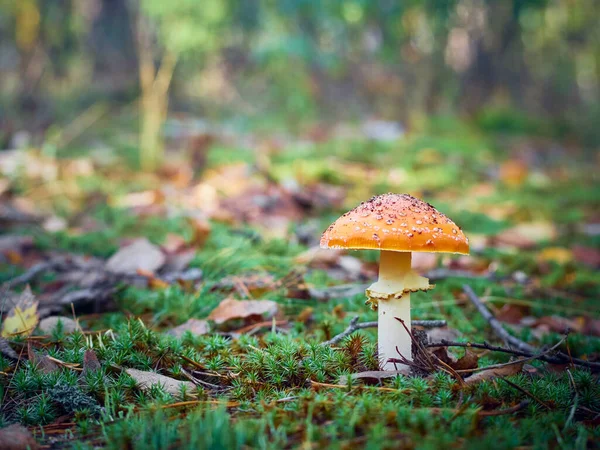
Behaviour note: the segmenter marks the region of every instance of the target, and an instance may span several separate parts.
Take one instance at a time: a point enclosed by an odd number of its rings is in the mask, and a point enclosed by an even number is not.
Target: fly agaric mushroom
[[[373,284],[366,290],[367,302],[374,309],[378,309],[378,349],[382,370],[394,370],[394,365],[387,360],[397,356],[396,348],[407,360],[412,360],[412,344],[410,336],[396,317],[402,319],[409,330],[411,322],[410,301],[410,292],[433,289],[428,279],[417,274],[411,270],[411,260],[412,252],[427,252],[469,254],[468,240],[457,225],[429,204],[406,194],[394,194],[390,193],[374,197],[348,212],[334,222],[323,234],[320,241],[321,248],[340,249],[373,249],[381,251],[378,281]]]

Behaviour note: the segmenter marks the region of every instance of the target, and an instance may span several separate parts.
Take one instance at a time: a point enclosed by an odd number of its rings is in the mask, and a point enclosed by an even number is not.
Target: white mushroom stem
[[[397,317],[402,318],[405,322],[406,327],[411,331],[410,310],[410,293],[406,293],[401,298],[380,302],[378,308],[378,356],[382,370],[393,370],[400,369],[406,365],[388,362],[388,358],[399,358],[398,352],[408,360],[412,360],[412,343],[409,335],[399,321],[395,319]]]
[[[411,252],[381,251],[381,255],[378,281],[367,289],[367,295],[378,303],[378,354],[382,370],[394,370],[399,369],[404,365],[387,362],[389,358],[399,358],[398,351],[408,360],[412,360],[412,344],[410,336],[396,317],[401,318],[409,331],[411,327],[411,316],[410,291],[425,290],[431,287],[427,279],[418,275],[411,270]]]

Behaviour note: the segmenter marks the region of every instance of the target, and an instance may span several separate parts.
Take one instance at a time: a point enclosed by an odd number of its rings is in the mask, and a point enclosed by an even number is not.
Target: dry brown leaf
[[[403,375],[407,376],[411,375],[411,370],[407,367],[400,370],[390,371],[366,371],[352,374],[351,377],[352,380],[360,380],[367,384],[381,384],[384,379],[394,378],[399,375]],[[339,383],[340,384],[347,384],[347,377],[341,377]]]
[[[444,363],[456,370],[465,370],[477,368],[478,364],[479,356],[470,350],[466,348],[465,354],[460,358],[456,358],[453,354],[448,353],[447,348],[443,347],[438,347],[431,352]]]
[[[225,298],[210,314],[208,319],[213,321],[217,324],[222,324],[230,320],[238,319],[263,318],[263,317],[270,318],[279,312],[278,303],[270,300],[237,300],[230,298]]]
[[[177,234],[172,233],[168,233],[165,240],[161,246],[164,252],[168,254],[175,253],[185,248],[187,244],[186,240],[181,236]]]
[[[526,180],[528,176],[529,170],[527,166],[524,161],[518,160],[509,160],[500,165],[499,176],[500,180],[505,184],[512,187],[518,187],[523,184]]]
[[[344,251],[335,249],[334,250],[328,249],[322,249],[319,247],[313,247],[304,252],[296,257],[293,261],[297,264],[310,265],[311,267],[330,266],[337,264],[339,259],[344,253]]]
[[[568,329],[577,332],[582,332],[585,326],[585,318],[581,317],[578,317],[571,319],[556,315],[551,316],[546,316],[536,319],[535,325],[538,329],[538,331],[550,331],[560,333],[564,333]]]
[[[85,376],[88,372],[93,372],[100,369],[101,365],[94,350],[89,349],[84,352],[83,366],[83,370],[82,375]]]
[[[568,249],[560,247],[549,247],[540,251],[538,255],[538,261],[543,262],[554,262],[561,265],[567,264],[573,260],[573,252]]]
[[[164,201],[164,195],[160,191],[156,190],[150,190],[146,191],[130,193],[120,198],[114,202],[116,206],[127,208],[142,208],[161,203]]]
[[[512,304],[504,304],[500,309],[495,315],[498,320],[502,322],[513,324],[520,324],[523,317],[525,317],[527,310],[524,306]]]
[[[585,318],[585,325],[583,331],[583,333],[588,335],[595,336],[600,336],[600,320],[596,319],[592,319],[588,317],[589,318]]]
[[[467,348],[464,355],[455,362],[451,367],[457,370],[467,370],[477,368],[478,364],[479,356],[475,353],[468,349]]]
[[[496,236],[496,241],[500,244],[515,247],[521,249],[525,249],[533,247],[541,242],[550,241],[556,238],[557,234],[555,226],[551,222],[537,221],[539,222],[522,223],[516,226],[503,231]]]
[[[524,362],[516,362],[512,364],[500,367],[487,369],[476,373],[465,379],[465,383],[468,385],[474,385],[483,381],[489,380],[500,377],[505,377],[517,374],[523,369]]]
[[[250,296],[255,297],[259,296],[267,292],[271,291],[280,286],[280,284],[272,275],[263,273],[251,273],[238,276],[229,276],[222,279],[214,287],[214,289],[229,291],[234,290],[241,296],[245,298]]]
[[[165,263],[166,258],[159,248],[151,243],[145,238],[140,238],[116,252],[106,263],[106,269],[111,272],[122,274],[134,274],[139,270],[154,272],[160,268]]]
[[[30,431],[25,426],[14,424],[0,429],[0,450],[36,450],[40,448]]]
[[[205,219],[200,217],[190,217],[187,222],[191,225],[193,233],[191,244],[197,247],[203,247],[205,243],[210,235],[211,230],[211,226],[209,222]]]
[[[181,381],[153,372],[143,371],[135,369],[126,369],[126,373],[134,379],[139,389],[143,391],[148,391],[153,385],[160,385],[164,391],[173,396],[180,396],[182,389],[186,389],[188,394],[195,392],[195,385],[188,381]]]
[[[55,371],[59,368],[57,364],[51,359],[46,355],[38,355],[34,350],[30,341],[27,348],[28,358],[32,363],[36,365],[37,369],[44,373],[50,373]]]
[[[576,246],[572,248],[573,255],[576,261],[589,266],[593,268],[600,268],[600,250],[590,247]]]
[[[210,332],[210,327],[208,321],[191,318],[184,323],[178,326],[173,328],[166,333],[177,337],[181,337],[186,331],[190,331],[193,335],[202,335],[206,334]]]
[[[12,299],[12,306],[5,318],[2,325],[2,337],[9,337],[17,334],[22,335],[29,335],[33,332],[37,325],[39,320],[38,309],[38,302],[28,285],[25,290],[19,295]]]
[[[444,340],[453,341],[460,337],[461,333],[457,330],[452,328],[446,327],[437,327],[426,330],[426,331],[429,342],[434,343],[440,343]]]

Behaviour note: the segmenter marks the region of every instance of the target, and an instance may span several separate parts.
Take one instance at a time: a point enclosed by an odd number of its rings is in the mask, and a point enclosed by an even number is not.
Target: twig
[[[517,412],[523,409],[529,405],[529,400],[524,400],[517,405],[509,408],[497,410],[489,411],[479,411],[477,414],[478,416],[483,417],[496,416],[510,414]]]
[[[322,346],[333,345],[338,343],[358,329],[375,328],[379,325],[377,321],[358,323],[359,316],[354,316],[351,320],[347,328],[343,332],[320,344]],[[441,327],[446,326],[446,320],[415,320],[411,322],[411,326],[419,326],[429,328]]]
[[[568,336],[566,333],[561,340],[557,343],[551,347],[538,353],[529,356],[525,358],[505,363],[497,364],[479,368],[458,370],[459,373],[468,373],[482,371],[484,370],[500,368],[516,364],[522,364],[529,361],[542,358],[555,350],[564,343]]]
[[[429,348],[446,347],[453,347],[474,348],[486,350],[511,354],[517,356],[523,356],[527,357],[533,355],[529,352],[511,349],[503,347],[497,346],[492,345],[486,342],[482,343],[459,342],[443,339],[438,343],[429,343],[425,346]]]
[[[511,335],[504,329],[502,325],[492,314],[474,292],[471,287],[467,285],[463,285],[463,290],[471,301],[482,315],[488,322],[497,336],[501,338],[506,344],[514,347],[523,354],[528,353],[527,357],[535,355],[538,351],[535,347],[530,345]],[[536,359],[555,364],[572,364],[587,367],[596,370],[600,370],[600,362],[593,362],[573,357],[560,351],[552,356],[544,355]]]
[[[48,262],[38,263],[32,267],[22,274],[12,279],[5,282],[2,287],[6,289],[12,289],[17,286],[27,283],[44,271],[53,269],[57,263],[56,261],[50,261]]]
[[[546,408],[546,409],[551,410],[552,408],[546,403],[530,392],[513,382],[502,376],[498,377],[508,384],[534,400]]]
[[[526,351],[532,353],[536,353],[536,348],[524,342],[513,336],[504,329],[502,325],[485,306],[481,300],[475,293],[469,285],[463,285],[463,290],[467,295],[469,299],[474,305],[480,313],[488,322],[496,334],[507,344],[512,346],[521,351]]]

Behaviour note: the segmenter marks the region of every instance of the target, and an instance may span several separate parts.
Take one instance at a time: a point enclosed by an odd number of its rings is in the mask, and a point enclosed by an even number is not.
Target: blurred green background
[[[162,157],[162,132],[168,114],[185,114],[245,125],[306,130],[309,124],[375,118],[399,123],[409,129],[431,115],[459,115],[487,130],[573,139],[583,147],[596,148],[600,142],[600,3],[596,0],[358,0],[347,1],[285,0],[0,0],[0,148],[17,147],[25,130],[28,141],[39,143],[47,140],[54,124],[68,124],[87,111],[84,122],[104,113],[140,112],[141,164],[147,168],[155,167]]]

